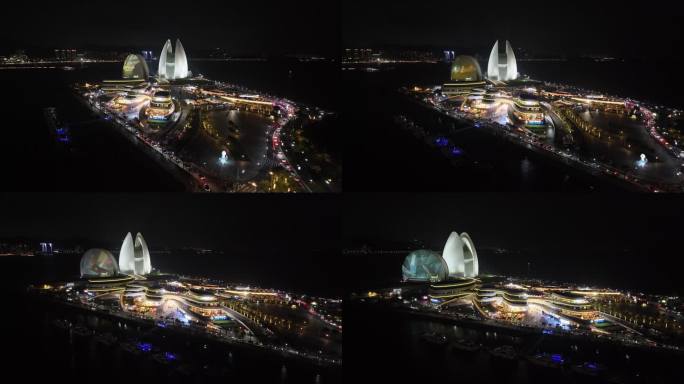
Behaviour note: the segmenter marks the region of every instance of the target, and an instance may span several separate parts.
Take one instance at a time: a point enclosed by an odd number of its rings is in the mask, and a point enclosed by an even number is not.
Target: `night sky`
[[[675,196],[668,198],[659,198],[626,194],[595,195],[581,194],[519,194],[515,193],[497,194],[478,193],[468,194],[371,194],[366,198],[352,199],[344,204],[354,206],[345,211],[345,230],[351,232],[352,238],[366,234],[371,238],[383,240],[396,240],[418,238],[440,247],[452,230],[465,231],[473,235],[482,246],[511,248],[586,247],[586,245],[632,247],[647,242],[659,244],[666,239],[674,239],[680,232],[684,200]],[[366,220],[358,220],[361,215]]]
[[[431,46],[441,48],[471,48],[479,51],[486,47],[490,49],[495,39],[509,39],[515,48],[524,48],[531,52],[561,54],[602,54],[631,57],[670,57],[680,54],[682,28],[679,19],[683,15],[674,1],[654,0],[647,3],[634,3],[612,0],[605,1],[583,0],[560,2],[538,1],[441,1],[437,0],[407,1],[376,0],[371,2],[345,2],[343,9],[343,26],[344,46],[351,47],[394,45],[403,46]]]
[[[684,286],[681,282],[679,271],[667,266],[678,265],[681,258],[681,230],[684,201],[678,196],[615,195],[522,194],[388,194],[357,196],[344,201],[343,234],[347,248],[367,244],[386,249],[391,249],[414,239],[424,241],[427,248],[441,252],[450,231],[468,232],[479,249],[505,248],[508,253],[495,260],[480,256],[480,271],[517,274],[531,261],[541,277],[553,277],[560,280],[612,284],[630,287],[643,287],[663,291],[681,290]],[[399,274],[400,268],[398,264],[388,267]]]
[[[339,200],[329,195],[238,195],[177,193],[159,194],[0,194],[0,239],[26,239],[37,248],[39,241],[52,241],[57,249],[75,247],[109,249],[116,255],[126,233],[142,233],[151,252],[153,267],[162,271],[221,279],[226,281],[285,289],[301,293],[329,296],[342,296],[343,292],[342,275],[338,273],[340,241]],[[24,289],[28,283],[73,279],[77,277],[79,255],[66,254],[47,258],[36,257],[2,258],[3,268],[14,271],[8,284],[14,289]],[[203,255],[181,247],[209,249],[219,252]]]
[[[77,48],[105,46],[140,47],[160,51],[166,38],[180,38],[190,56],[194,50],[220,47],[232,52],[279,54],[284,53],[336,53],[339,43],[339,10],[336,2],[306,0],[294,2],[264,0],[257,2],[196,0],[183,2],[167,1],[130,1],[76,0],[67,2],[45,2],[38,5],[28,2],[15,2],[4,6],[4,22],[0,24],[1,48],[41,47],[46,48]]]
[[[158,194],[55,194],[0,194],[0,208],[2,215],[0,222],[0,237],[25,237],[53,241],[59,245],[60,240],[80,239],[118,247],[127,232],[142,232],[150,247],[163,248],[193,247],[210,248],[228,251],[247,251],[257,254],[262,250],[301,251],[334,251],[338,248],[339,224],[338,202],[330,196],[294,196],[276,195],[270,196],[254,195]],[[298,252],[292,252],[295,258]]]

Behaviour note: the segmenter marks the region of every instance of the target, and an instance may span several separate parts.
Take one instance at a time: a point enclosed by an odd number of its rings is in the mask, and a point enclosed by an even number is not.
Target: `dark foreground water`
[[[449,68],[448,64],[408,64],[389,67],[377,72],[343,71],[342,77],[346,96],[345,101],[346,150],[355,155],[346,159],[346,190],[403,191],[606,191],[623,190],[610,181],[606,181],[557,163],[476,129],[465,129],[454,135],[454,144],[463,151],[459,158],[446,157],[409,133],[401,130],[393,122],[393,116],[403,114],[423,126],[449,126],[451,122],[413,102],[397,92],[398,87],[410,85],[439,85],[448,79]],[[675,80],[668,78],[639,77],[633,74],[643,71],[644,63],[638,62],[600,63],[581,61],[563,62],[519,62],[519,70],[535,79],[573,84],[623,96],[652,101],[675,107],[684,105]]]
[[[66,307],[48,302],[27,294],[26,287],[30,284],[78,278],[78,256],[37,257],[0,257],[0,268],[7,276],[2,280],[3,304],[5,309],[0,323],[3,340],[3,371],[5,375],[16,374],[28,381],[47,379],[55,382],[61,380],[81,380],[85,377],[97,377],[97,381],[114,382],[122,380],[187,383],[222,382],[253,383],[341,383],[341,369],[321,367],[306,361],[295,360],[265,351],[220,343],[167,331],[158,327],[142,325]],[[181,272],[268,286],[280,282],[286,286],[286,278],[275,276],[269,279],[270,269],[261,267],[261,275],[267,277],[261,281],[246,281],[245,276],[257,276],[257,263],[219,263],[216,256],[201,256],[178,253],[154,255],[156,266],[171,272]],[[81,336],[57,326],[57,320],[63,320],[89,329],[96,336]],[[152,352],[130,352],[121,347],[125,342],[149,342]],[[96,334],[110,334],[118,340],[112,345],[103,344]],[[178,358],[166,363],[155,360],[154,355],[171,353]],[[303,292],[306,284],[293,284],[284,288],[298,288]],[[195,262],[188,268],[189,256]],[[324,289],[313,294],[330,293]]]
[[[85,191],[182,191],[184,186],[107,123],[98,120],[78,100],[69,86],[75,82],[94,81],[120,78],[121,63],[106,64],[90,64],[72,71],[47,69],[0,70],[0,80],[2,113],[2,131],[0,139],[0,171],[3,175],[0,185],[3,190],[24,191],[28,190]],[[190,69],[208,78],[230,82],[259,91],[336,111],[335,93],[332,84],[336,84],[338,73],[336,65],[329,63],[304,63],[274,60],[263,62],[230,62],[190,61]],[[65,147],[56,145],[44,121],[43,110],[47,107],[56,107],[59,118],[71,127],[71,143]],[[338,141],[338,123],[326,127],[326,132],[316,137],[324,142]],[[322,87],[323,82],[330,86]]]
[[[378,304],[347,303],[345,307],[345,380],[371,383],[406,382],[445,383],[451,382],[494,383],[529,383],[533,382],[562,383],[665,383],[680,382],[683,373],[677,367],[683,356],[675,353],[624,347],[619,345],[537,334],[526,335],[504,331],[465,326],[449,321],[425,319],[380,308]],[[521,356],[545,353],[562,355],[566,363],[564,369],[540,367],[529,362],[523,357],[511,361],[501,360],[491,356],[487,350],[502,345],[512,345]],[[595,377],[574,372],[570,367],[585,362],[598,363],[605,367],[604,372]],[[483,345],[477,352],[465,352],[452,347],[457,340],[467,340]],[[434,345],[425,341],[422,336],[427,332],[445,335],[449,342],[445,345]]]

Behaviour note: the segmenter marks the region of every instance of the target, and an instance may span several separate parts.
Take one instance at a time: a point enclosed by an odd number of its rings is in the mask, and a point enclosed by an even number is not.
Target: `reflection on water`
[[[528,158],[523,158],[521,162],[520,161],[521,169],[521,175],[524,181],[529,179],[532,172],[531,167],[532,169],[532,164]]]
[[[314,382],[317,377],[324,377],[329,382],[339,382],[336,371],[294,359],[286,359],[278,354],[269,353],[244,346],[220,343],[207,339],[169,332],[155,326],[112,321],[79,311],[66,310],[63,306],[36,301],[33,309],[25,313],[32,316],[29,322],[34,333],[40,334],[40,339],[27,334],[24,341],[41,349],[51,357],[42,368],[50,370],[54,376],[59,378],[96,377],[106,372],[109,380],[124,380],[131,377],[140,377],[174,383],[182,383],[190,380],[201,383],[227,379],[243,381],[247,380],[259,382],[296,382]]]
[[[681,379],[681,374],[662,368],[676,365],[681,356],[670,352],[656,352],[645,349],[629,348],[609,343],[587,341],[581,338],[560,337],[546,334],[524,334],[498,329],[465,327],[450,321],[425,319],[371,307],[378,304],[350,304],[345,309],[345,370],[354,378],[364,375],[379,382],[394,380],[421,380],[425,382],[490,382],[524,383],[544,380],[565,383],[604,382],[671,382]],[[493,349],[502,346],[511,346],[516,353],[516,357],[511,359],[491,354]],[[380,360],[392,362],[391,367],[380,373],[368,373]],[[575,368],[584,363],[603,368],[597,375]],[[443,344],[432,342],[424,335],[433,333],[446,336],[447,342]],[[533,356],[547,356],[550,361],[562,361],[558,368],[546,366],[542,359],[536,360]],[[468,349],[468,341],[480,347],[474,351]]]

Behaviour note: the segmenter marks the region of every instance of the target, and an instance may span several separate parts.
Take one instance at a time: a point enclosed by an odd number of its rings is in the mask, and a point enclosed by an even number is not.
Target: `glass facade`
[[[460,81],[471,82],[483,80],[483,77],[480,66],[475,57],[462,55],[456,57],[452,63],[451,72],[451,81]]]
[[[118,266],[116,261],[112,254],[108,251],[103,249],[90,249],[84,253],[81,259],[80,266],[80,271],[81,277],[111,277],[117,275],[118,271]]]
[[[412,252],[406,257],[402,266],[402,275],[404,281],[441,281],[447,278],[448,272],[447,265],[441,256],[433,251],[425,250],[417,250]]]
[[[141,55],[136,55],[132,54],[128,55],[124,62],[123,69],[123,79],[147,79],[149,76],[149,70],[147,64],[144,59]]]

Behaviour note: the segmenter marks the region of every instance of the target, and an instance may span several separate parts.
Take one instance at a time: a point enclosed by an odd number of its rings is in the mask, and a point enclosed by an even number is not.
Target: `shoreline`
[[[325,361],[285,350],[279,351],[264,345],[255,344],[217,337],[213,337],[209,334],[182,327],[178,327],[171,325],[166,325],[164,328],[177,335],[186,336],[199,337],[211,341],[268,354],[272,356],[278,356],[295,361],[305,362],[317,366],[327,368],[338,368],[342,366],[341,360],[333,359],[329,359],[332,361]],[[39,292],[29,291],[27,293],[28,297],[57,306],[64,306],[72,310],[85,314],[89,314],[117,320],[127,321],[153,328],[160,328],[155,320],[139,318],[132,316],[124,316],[123,314],[110,312],[103,312],[86,308],[74,303],[65,302],[51,297],[46,297]]]
[[[579,171],[586,176],[597,178],[602,182],[606,182],[611,185],[624,189],[628,192],[641,192],[645,193],[666,192],[684,192],[681,190],[677,190],[678,185],[674,184],[661,184],[667,186],[668,190],[662,191],[650,183],[647,185],[635,184],[614,175],[606,175],[606,171],[601,169],[595,169],[590,166],[572,158],[555,156],[547,150],[545,150],[538,145],[523,142],[520,137],[513,137],[505,131],[506,127],[502,127],[502,130],[498,130],[493,127],[491,122],[484,122],[479,126],[491,136],[498,138],[503,138],[505,141],[526,152],[530,152],[547,159],[553,160],[554,164],[569,168],[575,171]],[[441,117],[449,118],[458,123],[474,126],[476,122],[470,119],[455,117],[427,104],[419,99],[413,96],[407,91],[399,91],[399,93],[424,109],[438,114]],[[608,167],[606,164],[601,166]]]
[[[650,346],[626,344],[616,340],[591,337],[584,335],[578,335],[563,333],[555,333],[549,334],[543,333],[543,329],[538,328],[501,324],[495,324],[482,321],[456,318],[447,314],[431,313],[401,308],[392,307],[384,303],[379,303],[361,302],[357,299],[350,299],[352,306],[362,307],[366,310],[396,314],[411,319],[429,320],[452,324],[480,330],[501,331],[512,334],[516,336],[542,336],[552,338],[558,340],[570,340],[592,342],[635,349],[643,351],[652,351],[656,348],[659,352],[675,354],[684,357],[684,350],[669,348],[662,346]]]

